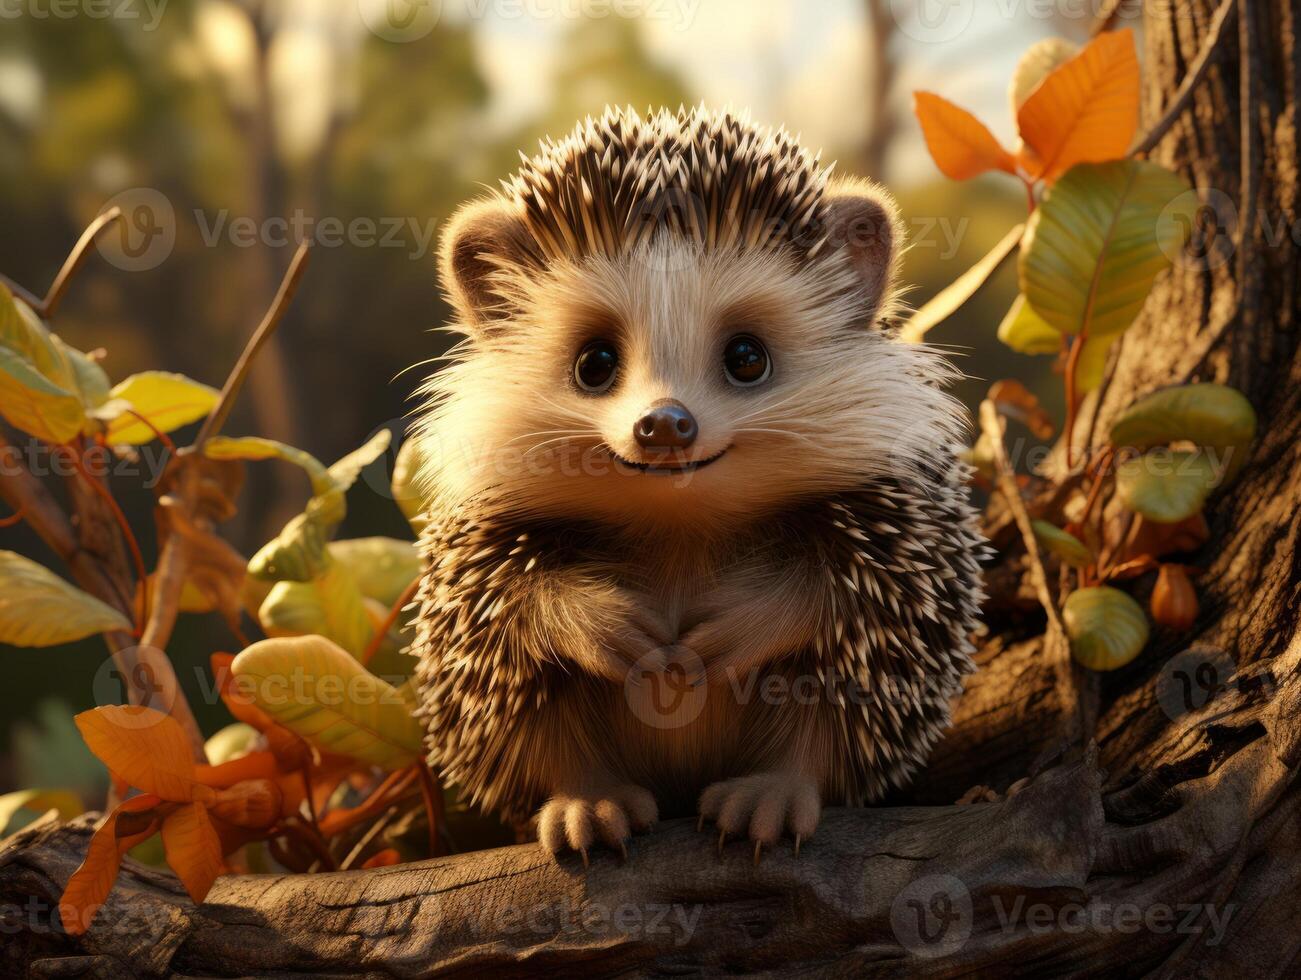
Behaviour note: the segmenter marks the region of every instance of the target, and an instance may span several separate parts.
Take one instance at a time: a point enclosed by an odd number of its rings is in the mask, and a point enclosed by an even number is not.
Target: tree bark
[[[832,811],[798,858],[781,846],[753,867],[748,846],[725,846],[678,820],[636,839],[628,862],[597,856],[590,870],[527,845],[366,872],[221,878],[204,906],[193,907],[172,877],[129,862],[93,928],[78,940],[63,935],[50,910],[84,850],[90,821],[40,824],[11,838],[0,851],[0,964],[7,975],[57,976],[373,976],[788,973],[865,976],[1051,975],[1284,976],[1301,972],[1301,792],[1296,777],[1301,755],[1301,360],[1298,356],[1297,8],[1287,0],[1239,0],[1237,19],[1190,104],[1151,155],[1185,174],[1218,214],[1202,226],[1203,255],[1186,257],[1159,281],[1139,323],[1124,338],[1102,397],[1083,411],[1076,442],[1100,444],[1110,420],[1137,397],[1165,384],[1195,380],[1228,382],[1244,391],[1258,410],[1261,432],[1237,481],[1207,507],[1212,541],[1193,557],[1203,612],[1190,633],[1156,630],[1145,652],[1127,668],[1081,684],[1098,709],[1084,713],[1086,747],[1061,737],[1060,719],[1073,709],[1043,651],[1043,615],[1015,600],[996,603],[953,729],[911,791],[876,809]],[[1207,36],[1218,2],[1151,3],[1145,14],[1145,118],[1160,118]],[[990,579],[1016,587],[1025,557],[1011,539]]]

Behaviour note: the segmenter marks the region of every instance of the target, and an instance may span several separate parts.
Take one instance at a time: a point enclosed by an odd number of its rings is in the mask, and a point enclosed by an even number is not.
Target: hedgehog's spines
[[[561,141],[543,140],[533,158],[521,153],[522,168],[513,180],[502,183],[502,196],[517,207],[537,248],[526,250],[524,258],[537,263],[593,255],[617,256],[640,247],[659,226],[676,232],[709,249],[738,245],[757,249],[787,245],[809,258],[819,253],[826,234],[821,225],[824,194],[831,171],[783,129],[758,129],[727,111],[712,114],[702,107],[642,115],[631,109],[607,109],[599,120],[589,117]]]

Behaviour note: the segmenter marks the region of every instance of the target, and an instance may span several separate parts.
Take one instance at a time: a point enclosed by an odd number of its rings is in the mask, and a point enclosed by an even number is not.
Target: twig
[[[295,292],[306,265],[310,244],[306,238],[299,246],[272,302],[262,321],[250,339],[223,387],[217,406],[205,421],[194,443],[194,448],[199,451],[207,441],[221,431],[231,411],[256,356],[277,328]]]
[[[1005,425],[993,401],[986,399],[980,405],[980,425],[993,451],[997,485],[1015,519],[1025,546],[1031,583],[1047,617],[1044,650],[1056,678],[1056,686],[1066,715],[1063,719],[1064,736],[1071,739],[1088,737],[1083,723],[1087,712],[1081,688],[1076,683],[1075,668],[1061,613],[1052,595],[1031,520],[1007,458],[1004,437]]]
[[[1077,387],[1076,379],[1080,357],[1087,340],[1085,333],[1081,331],[1071,342],[1064,371],[1065,381],[1066,416],[1063,436],[1065,441],[1065,458],[1068,469],[1074,467],[1073,450],[1073,438],[1078,406]]]
[[[1017,224],[992,249],[952,283],[916,311],[900,330],[900,339],[909,343],[920,343],[929,331],[955,313],[977,293],[1019,246],[1025,231],[1025,224]]]
[[[442,795],[427,764],[422,761],[415,765],[419,776],[427,816],[429,837],[430,857],[438,856],[440,852],[439,836],[444,814]]]
[[[110,224],[122,218],[121,209],[115,206],[96,217],[85,230],[69,254],[44,298],[39,300],[33,294],[4,277],[0,277],[14,294],[18,296],[43,319],[49,319],[57,310],[72,278],[85,260],[90,247],[96,239]]]
[[[385,638],[400,616],[404,608],[413,600],[420,585],[420,580],[418,576],[403,592],[390,609],[388,614],[383,622],[376,630],[360,659],[361,665],[368,665],[381,647]]]
[[[69,445],[62,448],[82,478],[92,491],[101,499],[112,515],[129,550],[139,583],[146,596],[146,606],[148,601],[147,579],[148,575],[141,549],[127,518],[110,491],[87,470],[78,452]],[[137,624],[137,634],[141,633],[144,616]]]
[[[14,514],[6,518],[0,519],[0,529],[13,527],[21,523],[24,519],[24,513],[20,507]]]
[[[1118,365],[1125,335],[1121,333],[1113,343],[1109,352],[1102,379],[1095,398],[1084,443],[1086,454],[1091,452],[1099,416],[1113,379]]]
[[[145,425],[174,457],[177,449],[174,442],[167,433],[162,431],[144,415],[134,410],[127,408],[124,413],[133,417],[142,424]]]
[[[1123,0],[1104,0],[1096,14],[1094,22],[1091,27],[1091,36],[1096,36],[1109,30],[1113,27],[1120,10]]]
[[[1151,152],[1183,113],[1191,99],[1195,90],[1207,73],[1228,33],[1227,28],[1237,12],[1237,0],[1223,0],[1213,16],[1204,41],[1167,108],[1159,120],[1133,144],[1129,152],[1130,156],[1144,156]]]

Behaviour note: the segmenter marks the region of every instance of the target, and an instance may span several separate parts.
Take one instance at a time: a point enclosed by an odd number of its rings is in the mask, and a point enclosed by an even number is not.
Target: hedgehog
[[[897,339],[897,277],[903,227],[888,193],[864,179],[838,179],[790,133],[705,107],[654,112],[613,109],[542,145],[499,190],[461,208],[440,238],[440,272],[460,339],[421,389],[425,402],[415,429],[428,505],[414,655],[430,763],[472,803],[534,832],[556,857],[605,845],[626,855],[630,837],[664,818],[690,815],[761,852],[788,838],[797,850],[816,830],[823,805],[865,805],[909,781],[945,728],[967,673],[980,602],[982,543],[955,451],[967,422],[947,388],[958,373],[938,351]]]

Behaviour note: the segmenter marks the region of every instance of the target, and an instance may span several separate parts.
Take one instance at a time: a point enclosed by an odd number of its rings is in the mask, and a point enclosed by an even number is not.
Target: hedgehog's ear
[[[444,287],[463,325],[477,333],[510,316],[509,304],[494,288],[494,277],[503,266],[522,262],[526,253],[527,230],[523,220],[501,199],[485,199],[465,205],[452,217],[440,240],[440,271]]]
[[[862,283],[863,319],[873,327],[888,306],[894,292],[904,235],[903,226],[893,199],[877,186],[865,180],[847,180],[829,186],[825,199],[827,210],[828,247],[834,251],[843,250]]]

